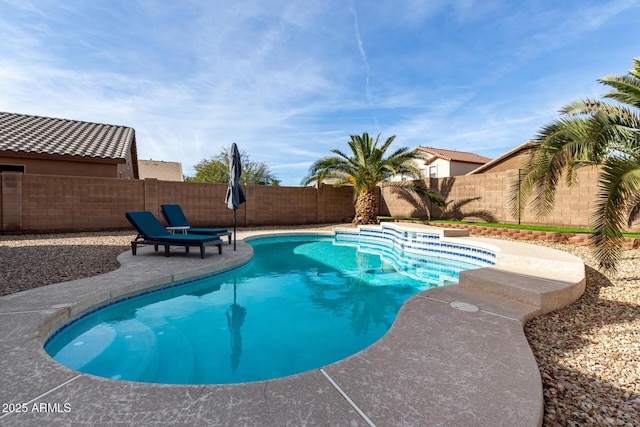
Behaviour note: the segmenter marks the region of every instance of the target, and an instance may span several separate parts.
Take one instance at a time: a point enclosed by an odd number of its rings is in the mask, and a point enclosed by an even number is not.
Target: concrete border
[[[194,253],[187,255],[174,250],[170,259],[143,247],[135,258],[128,251],[118,257],[122,268],[104,275],[32,289],[0,298],[1,344],[0,371],[1,425],[116,424],[144,425],[153,423],[191,425],[345,425],[540,426],[543,418],[543,396],[539,371],[521,326],[529,318],[567,305],[581,296],[585,284],[584,265],[578,257],[559,251],[517,242],[469,237],[442,237],[493,247],[499,252],[496,266],[463,272],[458,285],[428,290],[412,297],[402,307],[390,331],[377,342],[353,356],[322,368],[279,379],[244,384],[187,386],[116,381],[79,373],[58,364],[43,351],[42,344],[48,335],[72,317],[97,304],[190,277],[239,266],[251,258],[251,247],[239,239],[235,252],[226,244],[222,255],[207,253],[203,261]],[[271,233],[267,231],[240,236]]]

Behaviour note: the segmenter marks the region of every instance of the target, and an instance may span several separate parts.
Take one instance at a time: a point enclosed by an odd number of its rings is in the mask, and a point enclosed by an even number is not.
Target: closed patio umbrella
[[[231,147],[229,158],[229,183],[225,199],[225,203],[227,204],[228,208],[233,210],[234,242],[234,250],[236,250],[236,211],[242,203],[247,202],[243,191],[240,185],[240,179],[242,174],[241,159],[239,151],[236,144],[234,142]]]

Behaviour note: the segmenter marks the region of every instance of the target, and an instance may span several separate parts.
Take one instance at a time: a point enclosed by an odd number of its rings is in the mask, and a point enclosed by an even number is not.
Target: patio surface
[[[252,257],[251,247],[239,239],[235,253],[226,243],[220,256],[215,248],[209,248],[203,261],[195,250],[188,255],[176,247],[168,259],[151,247],[140,248],[134,258],[129,250],[118,257],[122,268],[103,275],[27,290],[0,298],[0,329],[2,333],[0,367],[1,425],[123,424],[138,425],[152,424],[282,426],[286,425],[357,426],[375,425],[486,426],[540,426],[543,418],[542,386],[539,371],[522,329],[524,322],[533,316],[563,307],[579,298],[585,286],[584,264],[579,258],[563,252],[523,243],[480,238],[458,237],[448,239],[498,248],[497,266],[462,272],[459,284],[425,291],[406,301],[389,332],[377,342],[353,356],[322,368],[279,379],[251,383],[222,385],[166,385],[111,380],[76,372],[55,362],[43,350],[43,341],[64,322],[96,304],[182,279],[241,265]],[[273,231],[240,234],[269,234]]]

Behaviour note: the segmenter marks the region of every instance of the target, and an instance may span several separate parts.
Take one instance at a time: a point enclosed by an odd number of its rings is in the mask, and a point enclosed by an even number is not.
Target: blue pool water
[[[58,362],[78,371],[108,378],[147,382],[180,384],[235,383],[262,380],[285,376],[324,366],[358,352],[382,337],[391,326],[401,306],[411,295],[429,288],[458,282],[458,271],[478,267],[464,262],[412,256],[385,245],[367,244],[365,248],[353,243],[339,243],[332,237],[297,236],[256,239],[249,243],[254,247],[254,257],[250,263],[238,269],[196,280],[115,303],[84,316],[59,331],[46,343],[45,350]]]

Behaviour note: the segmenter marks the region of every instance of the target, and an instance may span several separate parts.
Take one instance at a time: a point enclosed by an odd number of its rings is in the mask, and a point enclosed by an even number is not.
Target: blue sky
[[[545,0],[533,1],[491,0],[427,1],[346,0],[120,1],[0,0],[0,111],[38,115],[128,126],[135,128],[139,158],[182,162],[184,174],[193,175],[192,166],[234,142],[254,160],[267,162],[284,185],[298,185],[313,161],[330,154],[332,148],[346,149],[349,135],[365,133],[397,136],[394,148],[419,145],[468,151],[493,158],[535,136],[539,129],[557,116],[558,109],[574,99],[600,96],[607,90],[595,80],[606,75],[626,73],[640,54],[640,0]]]

